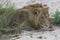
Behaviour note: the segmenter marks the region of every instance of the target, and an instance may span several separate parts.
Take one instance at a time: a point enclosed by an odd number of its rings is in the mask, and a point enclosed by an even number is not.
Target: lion
[[[32,4],[32,5],[25,6],[22,8],[18,9],[15,11],[16,17],[18,20],[18,22],[22,23],[22,22],[26,21],[27,24],[33,28],[37,29],[41,29],[39,28],[43,29],[47,29],[52,27],[51,24],[50,20],[49,7],[46,6],[48,5],[44,5],[37,3],[36,4]]]
[[[27,18],[30,25],[32,27],[36,29],[44,28],[45,29],[53,27],[51,25],[49,12],[49,7],[46,6],[48,5],[44,5],[37,3],[36,4],[32,4],[32,5],[25,6],[22,8],[24,13],[24,11],[27,12],[28,16],[29,14],[28,18]]]

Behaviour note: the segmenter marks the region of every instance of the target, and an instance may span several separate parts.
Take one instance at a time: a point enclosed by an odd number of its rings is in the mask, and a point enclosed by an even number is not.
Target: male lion
[[[48,9],[47,5],[43,5],[38,3],[30,5],[26,6],[22,7],[24,8],[19,9],[19,13],[17,13],[21,15],[22,14],[23,14],[25,18],[26,17],[27,20],[28,18],[27,22],[28,20],[27,24],[29,21],[30,26],[36,29],[43,28],[44,29],[51,28],[50,18],[49,11],[48,13],[49,7]],[[20,18],[21,18],[21,17],[20,16]]]

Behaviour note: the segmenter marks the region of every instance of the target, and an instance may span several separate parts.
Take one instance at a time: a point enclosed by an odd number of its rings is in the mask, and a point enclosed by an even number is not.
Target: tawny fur
[[[30,11],[29,15],[29,19],[30,23],[32,26],[33,27],[37,29],[40,28],[44,28],[52,26],[50,25],[50,21],[48,20],[50,20],[49,9],[47,6],[47,5],[38,4],[37,2],[37,4],[27,5],[29,6],[24,6],[23,9],[28,9]]]

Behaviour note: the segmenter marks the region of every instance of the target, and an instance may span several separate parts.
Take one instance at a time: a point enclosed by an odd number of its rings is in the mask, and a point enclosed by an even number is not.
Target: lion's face
[[[29,19],[31,23],[31,25],[34,25],[32,26],[38,28],[41,27],[39,28],[43,27],[41,28],[49,26],[48,19],[46,17],[48,16],[44,15],[48,13],[44,12],[45,11],[41,8],[36,8],[32,10],[30,14],[29,12]]]

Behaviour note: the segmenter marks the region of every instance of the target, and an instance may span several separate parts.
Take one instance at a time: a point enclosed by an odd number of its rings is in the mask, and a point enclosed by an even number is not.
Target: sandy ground
[[[9,40],[60,40],[60,27],[55,27],[54,25],[54,30],[52,31],[43,31],[33,30],[29,31],[23,30],[21,34],[17,37],[14,37]]]
[[[0,40],[60,40],[60,26],[54,26],[53,28],[55,29],[52,31],[47,31],[35,30],[30,30],[30,31],[23,29],[25,30],[22,30],[21,34],[18,34],[20,35],[16,37],[13,35],[11,36],[10,34],[10,38],[8,35],[3,35],[3,37],[0,37]]]

